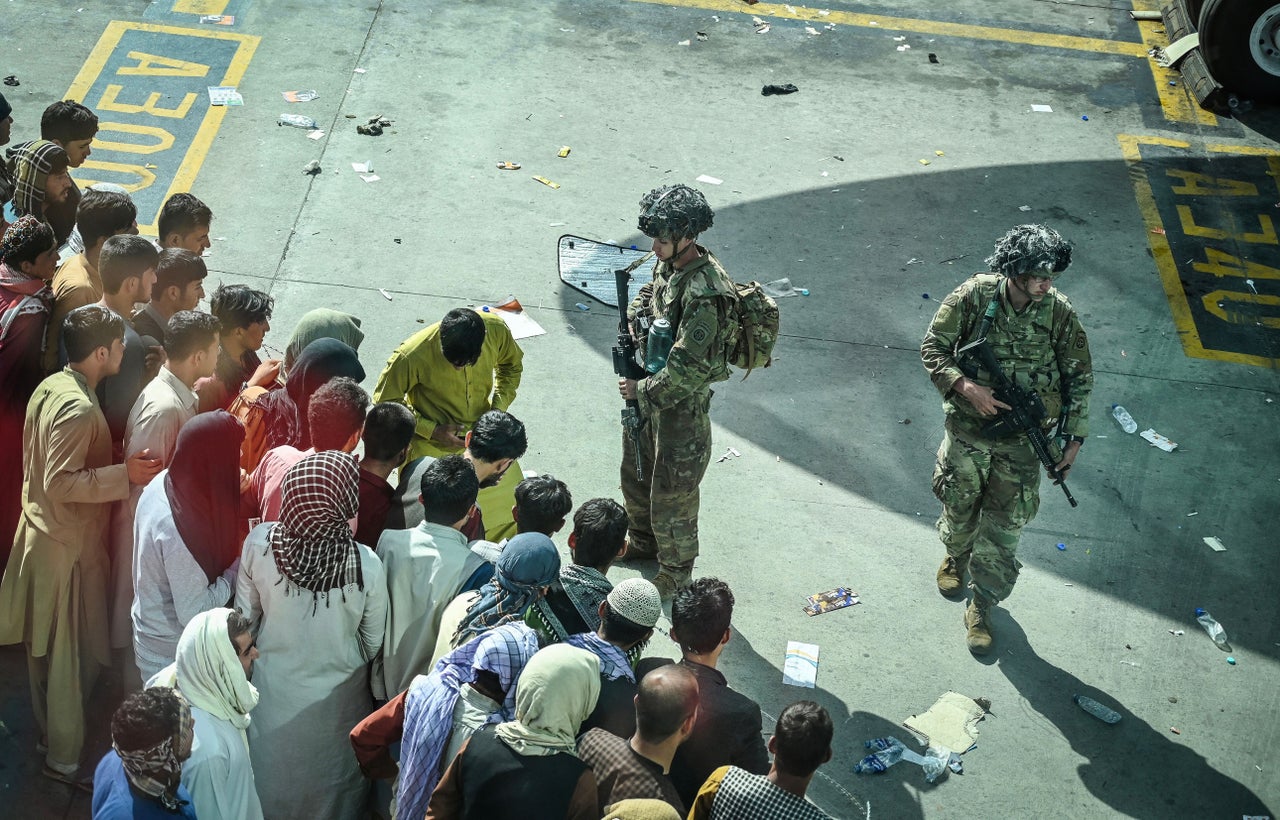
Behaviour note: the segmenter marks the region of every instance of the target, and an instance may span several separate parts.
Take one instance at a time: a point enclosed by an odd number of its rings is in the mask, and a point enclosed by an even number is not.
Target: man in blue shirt
[[[190,795],[180,781],[182,763],[191,756],[193,737],[193,720],[189,706],[173,688],[156,687],[134,693],[125,699],[112,718],[111,731],[114,748],[103,757],[96,770],[92,803],[93,820],[139,820],[183,818],[196,819]]]

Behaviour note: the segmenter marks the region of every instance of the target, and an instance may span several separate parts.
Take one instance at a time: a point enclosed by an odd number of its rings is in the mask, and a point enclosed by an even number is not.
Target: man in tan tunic
[[[101,666],[110,664],[107,624],[107,566],[106,537],[112,502],[126,498],[131,484],[144,484],[160,470],[161,464],[145,450],[122,464],[112,464],[110,433],[94,392],[99,381],[119,370],[124,351],[124,321],[107,308],[93,304],[71,311],[64,323],[63,334],[71,364],[42,381],[28,404],[23,441],[24,476],[21,515],[13,549],[0,586],[0,645],[22,643],[26,646],[34,714],[43,734],[40,750],[46,750],[45,776],[82,786],[78,771],[84,736],[84,704]]]

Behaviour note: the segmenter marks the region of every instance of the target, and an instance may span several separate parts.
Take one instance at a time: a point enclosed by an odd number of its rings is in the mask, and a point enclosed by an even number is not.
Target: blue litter
[[[587,311],[591,308],[587,304],[580,302],[575,304],[576,308],[582,311]]]
[[[1057,549],[1061,551],[1065,551],[1067,548],[1065,544],[1066,543],[1058,543],[1057,545]]]

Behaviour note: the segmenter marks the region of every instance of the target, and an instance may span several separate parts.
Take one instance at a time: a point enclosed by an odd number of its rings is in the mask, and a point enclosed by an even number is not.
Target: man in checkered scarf
[[[66,151],[56,143],[46,140],[34,140],[17,145],[7,151],[9,171],[15,182],[13,206],[18,216],[32,215],[53,226],[59,246],[66,241],[75,225],[76,208],[80,199],[80,193],[68,172],[69,160]]]

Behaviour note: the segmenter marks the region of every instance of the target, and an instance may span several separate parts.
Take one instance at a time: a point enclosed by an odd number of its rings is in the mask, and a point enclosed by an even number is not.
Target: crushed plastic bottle
[[[1131,434],[1137,432],[1137,423],[1126,409],[1122,406],[1118,404],[1112,404],[1112,411],[1113,416],[1125,432]]]
[[[283,113],[279,117],[277,122],[279,126],[290,126],[310,130],[318,128],[318,123],[313,118],[297,114]]]
[[[1197,620],[1213,640],[1218,647],[1224,651],[1228,651],[1230,647],[1227,636],[1223,628],[1207,611],[1202,608],[1196,608],[1195,615]]]
[[[886,737],[866,741],[864,745],[866,749],[877,749],[871,754],[866,756],[854,766],[854,772],[860,774],[870,774],[881,773],[901,760],[906,749],[904,745],[897,739],[893,737]]]
[[[1103,722],[1110,724],[1118,723],[1121,719],[1121,715],[1117,712],[1091,698],[1075,694],[1072,700],[1085,711]]]

